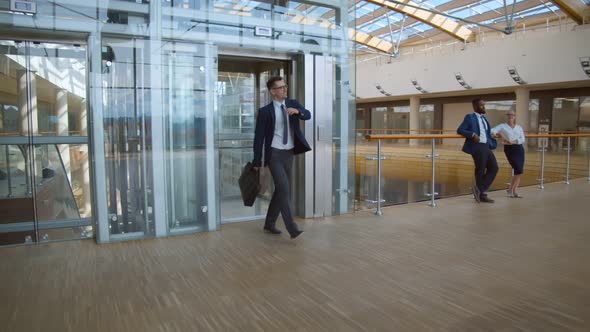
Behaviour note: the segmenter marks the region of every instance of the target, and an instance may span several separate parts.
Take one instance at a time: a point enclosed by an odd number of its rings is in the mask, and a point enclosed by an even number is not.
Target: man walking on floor
[[[307,120],[311,119],[311,113],[307,110],[297,101],[293,99],[287,99],[287,85],[280,76],[270,77],[267,83],[267,87],[273,99],[271,103],[259,109],[256,124],[254,142],[254,169],[258,170],[262,165],[262,158],[264,150],[264,167],[270,167],[275,189],[267,213],[263,230],[271,234],[282,234],[276,227],[276,220],[280,212],[286,228],[292,239],[298,237],[302,232],[293,220],[290,205],[290,182],[293,159],[294,155],[312,150],[300,129],[300,120]]]
[[[465,116],[464,120],[457,130],[457,133],[465,137],[465,142],[463,146],[462,151],[471,155],[474,161],[475,167],[475,175],[476,185],[471,188],[475,199],[478,202],[494,203],[494,200],[488,198],[486,193],[495,178],[498,171],[498,164],[492,151],[497,145],[496,140],[492,137],[489,123],[484,115],[486,113],[484,100],[477,98],[472,101],[474,112]]]

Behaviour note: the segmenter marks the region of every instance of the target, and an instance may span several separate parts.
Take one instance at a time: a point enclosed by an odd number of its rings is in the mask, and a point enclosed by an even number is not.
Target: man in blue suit
[[[484,100],[477,98],[472,101],[474,112],[465,116],[464,120],[457,130],[457,133],[465,137],[465,142],[463,146],[462,151],[471,155],[475,164],[475,175],[476,185],[471,188],[475,199],[478,202],[494,203],[494,200],[488,198],[486,193],[496,176],[498,171],[498,164],[492,151],[497,145],[496,140],[492,137],[489,123],[484,115],[486,113]]]
[[[259,109],[256,124],[254,142],[254,169],[258,170],[262,165],[262,158],[264,150],[264,167],[269,167],[273,180],[275,188],[267,213],[263,231],[273,234],[282,234],[276,227],[276,220],[280,212],[286,228],[293,240],[302,233],[293,219],[290,206],[290,181],[293,159],[294,155],[312,150],[300,129],[300,120],[307,120],[311,119],[311,113],[307,110],[297,101],[293,99],[287,99],[287,85],[280,76],[270,77],[267,83],[267,87],[273,99],[271,103]]]

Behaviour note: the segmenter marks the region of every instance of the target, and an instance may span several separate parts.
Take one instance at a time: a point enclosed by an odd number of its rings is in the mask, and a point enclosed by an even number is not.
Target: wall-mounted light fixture
[[[466,83],[461,74],[462,73],[456,73],[454,74],[456,79],[461,86],[466,89],[472,89],[472,87],[468,84]]]
[[[590,57],[581,57],[579,58],[582,69],[589,78],[590,76]]]
[[[514,66],[511,66],[507,68],[508,70],[508,72],[512,79],[517,83],[522,85],[527,83],[521,78],[516,69]]]
[[[393,95],[385,91],[379,83],[376,83],[375,86],[378,91],[382,94],[386,96],[391,96]]]
[[[420,86],[416,79],[412,79],[411,81],[414,86],[419,92],[424,93],[428,93],[427,91]]]

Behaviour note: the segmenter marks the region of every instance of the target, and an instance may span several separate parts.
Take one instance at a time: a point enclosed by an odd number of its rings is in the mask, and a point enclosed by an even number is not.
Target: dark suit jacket
[[[457,134],[464,136],[466,139],[462,149],[463,152],[470,154],[472,154],[473,150],[475,144],[480,144],[473,141],[473,133],[479,136],[480,132],[479,122],[475,113],[471,113],[466,115],[463,121],[457,130]],[[492,138],[491,133],[489,122],[484,117],[484,121],[486,121],[487,127],[486,133],[488,138],[487,143],[491,150],[495,149],[497,145],[496,139]]]
[[[259,109],[256,124],[254,142],[254,156],[253,165],[260,168],[262,164],[262,151],[264,146],[264,155],[265,157],[264,166],[268,166],[269,162],[272,157],[271,152],[271,147],[274,136],[275,128],[275,112],[273,102]],[[294,154],[299,154],[312,150],[302,132],[299,125],[299,120],[309,120],[312,114],[307,110],[297,101],[293,99],[285,99],[285,104],[286,108],[295,108],[299,110],[299,114],[289,116],[289,123],[292,134],[293,132],[294,146]]]

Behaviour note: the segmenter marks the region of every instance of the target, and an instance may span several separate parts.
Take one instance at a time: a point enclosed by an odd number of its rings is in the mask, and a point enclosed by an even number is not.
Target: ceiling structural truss
[[[366,2],[384,6],[392,10],[409,16],[417,20],[430,25],[444,32],[457,39],[470,42],[475,40],[475,33],[469,29],[454,21],[448,20],[446,17],[457,20],[461,19],[437,10],[423,7],[419,4],[412,1],[382,0],[365,0]],[[478,22],[467,22],[470,23],[475,24]]]
[[[391,54],[394,48],[394,44],[381,39],[363,32],[358,31],[354,29],[350,28],[349,31],[349,38],[353,40],[357,43],[366,46],[370,48],[384,53]]]
[[[587,5],[586,7],[583,2],[576,0],[577,1],[571,0],[551,0],[555,5],[570,18],[575,21],[579,25],[584,24],[585,22],[584,14],[586,14],[586,23],[590,16],[590,12]]]
[[[505,33],[509,34],[512,33],[513,29],[514,13],[515,7],[517,0],[513,0],[510,16],[508,13],[508,5],[506,0],[503,0],[503,4],[505,17],[506,24]]]
[[[391,54],[393,58],[398,58],[400,54],[399,49],[400,45],[407,16],[404,13],[399,33]],[[387,18],[387,24],[389,28],[390,36],[392,44],[393,44],[394,40],[394,36],[389,16],[389,11],[385,14]]]

